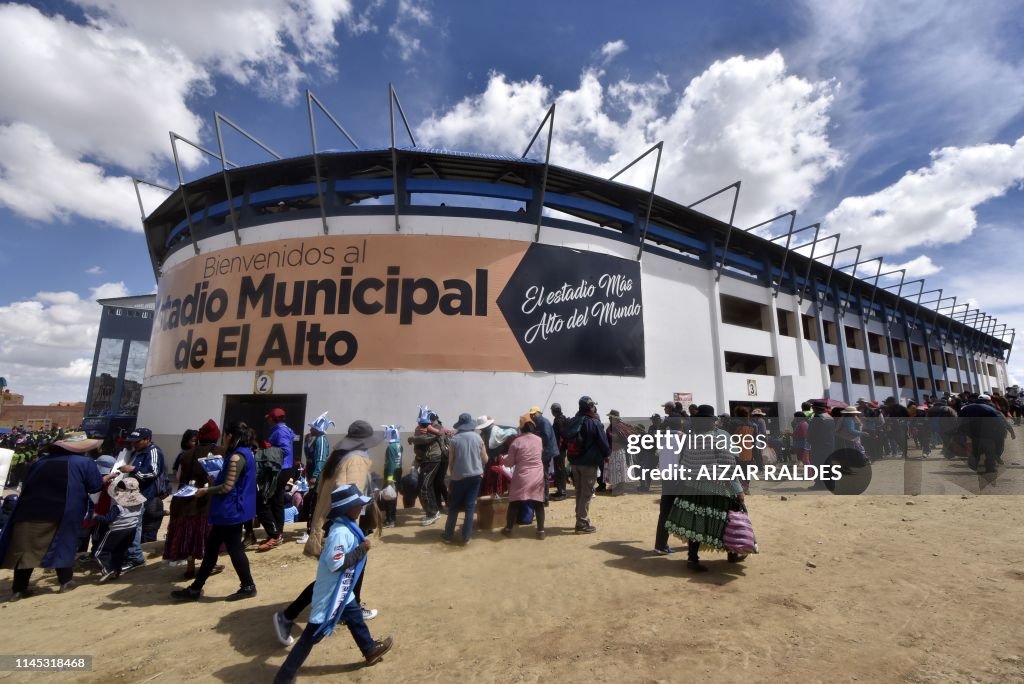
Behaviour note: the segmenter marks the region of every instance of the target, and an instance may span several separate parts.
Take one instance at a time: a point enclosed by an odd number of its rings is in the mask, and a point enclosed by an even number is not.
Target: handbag
[[[758,548],[749,516],[743,511],[728,511],[727,520],[723,538],[723,544],[728,551],[739,554],[758,553]]]
[[[778,463],[777,453],[774,448],[767,446],[762,449],[761,457],[762,455],[762,463],[765,465],[774,465]]]
[[[380,498],[384,501],[395,501],[397,498],[397,494],[395,486],[393,482],[389,482],[386,487],[382,490],[380,494]]]
[[[373,483],[372,474],[368,473],[366,488],[366,494],[370,499],[369,503],[365,506],[362,514],[359,520],[359,526],[363,533],[369,535],[376,531],[379,537],[382,535],[383,525],[383,517],[377,502],[377,497],[373,495]]]

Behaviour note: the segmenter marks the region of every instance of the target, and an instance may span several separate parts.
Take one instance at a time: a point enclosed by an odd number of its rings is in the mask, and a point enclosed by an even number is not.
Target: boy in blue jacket
[[[325,526],[325,536],[314,585],[309,622],[275,677],[275,684],[294,683],[297,672],[315,645],[332,633],[339,622],[345,623],[364,657],[367,666],[377,664],[392,647],[392,639],[388,637],[381,641],[374,641],[365,623],[361,606],[354,598],[352,590],[364,568],[370,542],[359,528],[358,521],[363,507],[372,501],[369,497],[363,496],[355,485],[347,484],[334,490],[331,495],[331,507]]]

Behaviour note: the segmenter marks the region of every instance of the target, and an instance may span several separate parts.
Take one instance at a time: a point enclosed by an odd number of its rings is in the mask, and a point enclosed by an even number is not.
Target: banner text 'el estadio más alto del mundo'
[[[533,371],[636,376],[644,375],[644,334],[640,270],[637,262],[607,255],[535,243],[477,238],[410,235],[350,235],[300,238],[235,247],[200,255],[169,269],[161,278],[146,376],[183,372],[271,369],[387,369]]]

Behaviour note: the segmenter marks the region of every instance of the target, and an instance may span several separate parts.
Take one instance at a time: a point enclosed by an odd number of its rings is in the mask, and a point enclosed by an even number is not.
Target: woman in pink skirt
[[[526,414],[520,417],[520,435],[514,439],[509,447],[505,465],[514,469],[509,491],[509,503],[505,527],[502,531],[506,536],[510,535],[523,505],[531,506],[535,514],[537,526],[537,537],[542,540],[545,536],[544,525],[544,493],[546,486],[546,477],[542,457],[542,440],[536,433],[536,426],[530,414]]]
[[[170,562],[188,560],[185,579],[193,579],[195,575],[195,560],[203,560],[209,527],[207,520],[208,497],[176,497],[171,498],[170,515],[164,549],[163,559]],[[224,449],[218,446],[221,434],[215,422],[211,419],[201,427],[198,433],[198,444],[180,454],[176,476],[180,486],[193,481],[198,488],[207,483],[207,475],[198,459],[211,455],[224,455]],[[223,571],[224,566],[220,565],[214,567],[213,575]]]

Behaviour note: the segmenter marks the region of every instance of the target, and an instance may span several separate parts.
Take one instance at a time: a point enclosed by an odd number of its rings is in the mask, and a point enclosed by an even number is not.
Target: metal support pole
[[[400,232],[399,206],[400,202],[399,191],[398,168],[397,163],[398,157],[396,141],[394,109],[396,104],[413,147],[417,146],[416,142],[393,84],[389,82],[389,112],[393,181],[395,230]]]
[[[838,247],[839,241],[839,236],[835,234],[816,239],[811,243],[812,249],[809,257],[804,279],[804,284],[800,292],[798,303],[802,304],[806,291],[815,257],[816,247],[817,243],[832,240],[836,241],[835,247]],[[815,287],[814,296],[817,303],[817,292]],[[805,244],[800,247],[808,246]]]
[[[164,190],[170,193],[174,193],[173,189],[162,185],[133,177],[132,179],[140,210],[141,221],[145,233],[145,224],[146,214],[138,185],[144,184]],[[151,264],[153,268],[155,280],[159,280],[159,270],[157,266],[157,259],[155,251],[148,237],[147,238],[147,246],[150,253],[151,260]]]
[[[546,147],[545,158],[542,174],[538,212],[537,213],[537,221],[534,242],[538,242],[541,228],[544,202],[544,198],[546,191],[546,185],[550,164],[550,155],[553,136],[553,127],[556,107],[556,103],[553,103],[538,127],[533,137],[521,157],[525,159],[532,146],[546,123],[548,123],[548,135]]]
[[[857,255],[855,259],[855,265],[860,256],[861,250],[861,245],[850,247],[836,251],[832,251],[828,274],[825,285],[826,298],[829,291],[830,282],[835,271],[834,265],[836,256],[841,253],[856,250]],[[837,310],[840,303],[837,300],[836,305]]]
[[[660,141],[646,151],[608,179],[613,180],[617,177],[636,164],[647,155],[656,150],[657,154],[656,164],[651,186],[643,229],[641,235],[637,257],[637,261],[640,261],[643,251],[644,244],[648,230],[650,217],[652,210],[655,191],[663,148],[664,142]]]
[[[900,301],[898,301],[896,306],[897,310],[900,308],[900,302],[902,299],[902,289],[907,285],[919,284],[919,292],[923,290],[925,279],[916,279],[905,283],[902,279],[897,292],[897,297]],[[887,286],[882,289],[889,289],[894,286]],[[904,317],[904,322],[906,325],[906,321]],[[908,336],[908,343],[910,341]]]
[[[733,226],[742,181],[738,181],[688,205],[688,208],[692,208],[730,189],[735,190],[726,237],[724,244],[722,258],[717,267],[715,281],[718,282],[727,257],[727,252]],[[712,240],[712,261],[714,261],[714,243]]]
[[[313,155],[314,167],[319,203],[324,234],[328,235],[328,226],[326,218],[326,211],[320,169],[318,147],[313,109],[314,103],[320,110],[335,126],[356,149],[361,149],[352,137],[311,91],[307,88],[307,108]]]
[[[1009,364],[1010,356],[1012,352],[1015,339],[1015,328],[1011,330],[1011,338],[1009,347],[1007,351],[1006,363]]]
[[[852,295],[852,290],[856,280],[856,276],[857,268],[861,265],[869,263],[877,260],[879,263],[879,271],[881,267],[881,257],[878,257],[864,261],[860,261],[860,252],[858,249],[858,257],[853,266],[853,271],[851,274],[851,280],[846,295],[846,299],[843,304],[843,308],[840,317],[844,317],[848,309],[850,299]],[[861,299],[859,295],[857,299]]]
[[[780,277],[778,282],[773,286],[773,297],[777,297],[783,280],[786,274],[785,269],[791,249],[791,239],[793,235],[809,229],[814,228],[814,240],[817,239],[820,228],[820,223],[815,223],[800,229],[793,231],[793,224],[791,221],[790,230],[786,235],[786,243],[784,255],[780,269]],[[768,241],[773,241],[779,238],[774,238]],[[793,282],[794,290],[797,284]],[[780,238],[783,236],[777,236]]]
[[[236,244],[241,242],[237,219],[234,208],[229,178],[227,172],[227,161],[221,126],[222,121],[280,161],[281,156],[229,119],[218,112],[214,112],[215,128],[222,169],[222,174],[225,186],[229,214],[235,238]]]
[[[906,273],[906,269],[897,269],[886,273],[879,274],[874,280],[874,287],[871,298],[869,302],[869,310],[873,310],[873,304],[875,300],[875,296],[878,290],[878,284],[880,277],[885,277],[899,272],[901,275],[899,286],[900,290],[901,290],[905,280]],[[885,308],[883,304],[883,314]]]
[[[762,226],[767,225],[788,216],[790,219],[789,228],[786,234],[787,239],[783,261],[780,270],[780,285],[782,280],[785,276],[785,260],[788,255],[790,241],[795,224],[796,216],[796,210],[791,210],[780,215],[754,225],[744,230],[744,232],[750,232],[755,229]],[[773,297],[777,296],[778,288],[771,277],[771,267],[769,264],[769,276],[772,281],[773,293]]]
[[[179,140],[188,144],[211,157],[221,162],[222,157],[202,146],[170,130],[169,134],[171,142],[173,157],[179,182],[179,187],[189,229],[190,238],[196,255],[200,253],[194,232],[194,225],[191,212],[188,201],[179,155],[177,150],[176,143]],[[225,162],[232,167],[238,166],[229,162]]]
[[[138,185],[143,184],[167,191],[169,193],[173,193],[174,189],[160,184],[133,177],[132,179],[140,210],[141,219],[144,222],[146,218],[146,214]]]
[[[916,305],[914,311],[912,318],[914,323],[914,327],[916,327],[917,318],[921,304],[921,299],[924,294],[939,293],[939,302],[943,301],[942,296],[942,287],[937,289],[929,290],[930,291],[919,292]]]

